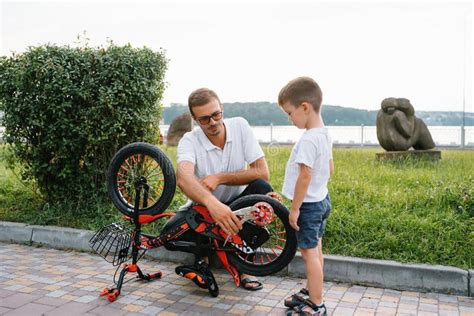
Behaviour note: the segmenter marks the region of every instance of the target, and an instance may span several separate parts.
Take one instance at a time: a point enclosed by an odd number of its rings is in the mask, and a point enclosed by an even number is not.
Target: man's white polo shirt
[[[192,131],[185,134],[179,142],[177,150],[178,157],[176,162],[188,161],[194,164],[196,177],[200,179],[207,176],[223,172],[237,172],[245,169],[247,165],[252,163],[265,156],[247,121],[243,118],[239,117],[224,119],[224,123],[226,130],[226,142],[223,149],[213,145],[200,127],[196,128]],[[222,202],[226,202],[232,200],[244,190],[246,186],[237,186],[219,185],[213,193],[215,197]]]

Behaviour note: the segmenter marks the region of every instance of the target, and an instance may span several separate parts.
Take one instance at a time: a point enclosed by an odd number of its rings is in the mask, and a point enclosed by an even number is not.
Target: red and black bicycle
[[[123,265],[118,280],[114,280],[115,287],[104,289],[100,296],[106,296],[109,301],[113,301],[119,296],[126,273],[136,273],[141,280],[151,280],[162,277],[162,273],[146,274],[142,272],[137,263],[146,250],[163,246],[168,250],[189,252],[195,255],[194,265],[184,265],[176,267],[176,273],[193,280],[199,287],[208,289],[211,296],[218,296],[219,290],[211,270],[201,258],[214,252],[224,267],[232,276],[238,287],[240,283],[239,272],[259,276],[269,275],[279,271],[288,265],[295,255],[297,247],[295,234],[288,221],[289,212],[285,206],[274,198],[264,195],[250,195],[242,197],[233,202],[229,206],[242,222],[243,227],[237,235],[229,236],[215,223],[205,207],[196,204],[186,211],[164,213],[175,194],[176,180],[173,167],[167,156],[158,147],[145,143],[132,143],[119,150],[114,156],[109,166],[107,180],[109,195],[113,203],[124,216],[125,223],[113,223],[102,228],[89,241],[90,246],[106,260],[117,266]],[[141,232],[141,226],[164,217],[170,217],[157,237]],[[133,224],[126,227],[127,222]],[[125,262],[131,259],[131,264]]]

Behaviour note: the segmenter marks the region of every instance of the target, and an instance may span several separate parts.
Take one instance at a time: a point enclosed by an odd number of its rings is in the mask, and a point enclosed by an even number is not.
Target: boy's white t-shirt
[[[201,128],[197,127],[192,131],[185,134],[178,144],[177,151],[177,163],[184,161],[188,161],[194,164],[195,168],[195,176],[200,179],[210,175],[220,173],[237,172],[245,169],[247,165],[251,164],[260,158],[264,157],[264,153],[255,137],[251,128],[247,121],[243,118],[239,117],[224,119],[224,123],[226,130],[226,142],[224,148],[222,149],[212,144]],[[222,202],[226,202],[232,200],[244,190],[246,186],[219,185],[213,193],[216,198]]]
[[[300,139],[293,148],[289,159],[287,163],[282,193],[288,198],[293,200],[296,181],[299,175],[299,164],[301,163],[312,168],[312,178],[305,196],[303,202],[318,202],[324,199],[328,193],[327,185],[330,175],[330,171],[329,162],[332,158],[332,142],[330,137],[326,128],[313,128],[305,131]]]

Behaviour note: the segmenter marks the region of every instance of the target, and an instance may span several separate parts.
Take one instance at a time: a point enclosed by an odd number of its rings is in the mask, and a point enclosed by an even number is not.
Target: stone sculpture
[[[434,148],[435,146],[430,133],[425,123],[420,119],[416,117],[414,108],[408,99],[402,98],[385,98],[381,104],[381,108],[378,113],[376,121],[377,137],[380,144],[386,151],[406,151],[412,147],[416,150],[426,150]]]
[[[175,118],[172,122],[169,128],[167,135],[167,144],[171,146],[176,146],[185,133],[192,130],[192,116],[188,113],[183,113],[183,114]]]

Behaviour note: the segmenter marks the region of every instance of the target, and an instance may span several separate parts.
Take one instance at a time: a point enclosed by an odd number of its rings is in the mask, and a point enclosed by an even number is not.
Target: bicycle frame
[[[231,265],[227,258],[226,252],[238,250],[232,247],[220,247],[218,240],[230,239],[217,225],[210,216],[209,212],[205,207],[199,206],[193,207],[203,218],[202,222],[198,223],[193,219],[188,219],[191,224],[185,223],[181,224],[175,227],[165,235],[153,236],[141,233],[141,226],[164,217],[172,217],[176,213],[163,213],[156,215],[139,215],[140,198],[143,190],[143,205],[147,205],[148,187],[145,178],[141,177],[135,181],[135,200],[133,216],[132,218],[125,216],[123,217],[134,224],[132,247],[131,253],[132,263],[124,263],[115,288],[105,288],[99,296],[106,296],[110,302],[114,302],[120,294],[127,273],[137,273],[137,278],[147,281],[149,281],[163,277],[161,271],[151,274],[147,274],[143,273],[138,264],[140,250],[146,250],[161,247],[168,243],[178,248],[183,251],[194,253],[195,257],[195,264],[201,261],[204,251],[209,249],[216,252],[217,256],[226,270],[230,273],[236,285],[240,286],[240,276],[235,267]],[[198,238],[197,243],[177,240],[180,235],[193,228],[195,232],[210,237],[212,240],[211,244],[201,244]],[[231,241],[241,245],[243,242],[238,236],[234,236]]]
[[[240,220],[242,224],[242,228],[237,235],[228,236],[213,220],[207,208],[197,205],[185,212],[174,212],[163,213],[170,205],[176,189],[176,179],[172,163],[160,149],[153,145],[141,142],[125,145],[113,156],[107,171],[107,187],[110,199],[115,206],[134,227],[130,228],[118,223],[112,223],[101,228],[89,241],[90,247],[106,260],[116,266],[121,269],[117,283],[114,276],[114,288],[106,288],[101,294],[112,302],[119,296],[127,273],[136,273],[139,279],[148,281],[160,278],[162,273],[145,274],[138,265],[139,260],[146,250],[163,246],[167,249],[194,253],[195,261],[193,265],[181,265],[175,268],[176,273],[191,280],[198,286],[207,290],[215,298],[219,292],[217,283],[211,271],[202,258],[208,257],[210,252],[214,252],[224,267],[231,275],[236,285],[240,285],[239,272],[257,276],[265,276],[282,270],[293,258],[297,250],[296,236],[288,221],[288,209],[282,204],[278,194],[274,192],[263,194],[252,194],[240,197],[230,203],[229,207]],[[142,233],[142,226],[163,217],[170,217],[158,236]]]

